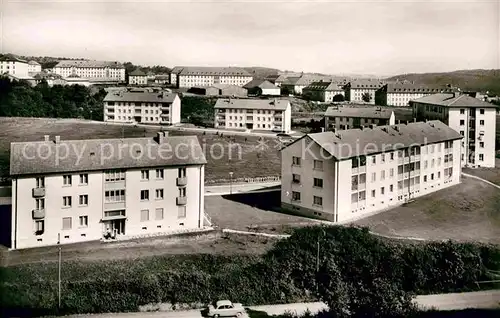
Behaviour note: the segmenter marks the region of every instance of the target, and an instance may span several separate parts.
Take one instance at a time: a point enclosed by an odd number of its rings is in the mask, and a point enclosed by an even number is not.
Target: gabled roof
[[[136,69],[130,73],[129,76],[146,76],[146,74],[142,71],[140,69]]]
[[[326,132],[313,134],[309,134],[294,142],[294,143],[306,140],[311,140],[315,142],[334,158],[338,160],[344,160],[360,156],[372,155],[373,154],[408,148],[412,146],[431,144],[440,142],[456,140],[464,138],[460,134],[440,121],[436,120],[435,121],[408,123],[390,126],[376,126],[372,128],[342,130],[336,133],[332,132]],[[293,143],[284,148],[289,147]]]
[[[99,139],[77,140],[61,140],[58,145],[53,141],[21,142],[11,142],[10,171],[11,176],[86,171],[95,171],[111,169],[127,169],[147,167],[155,167],[185,165],[198,165],[207,163],[205,157],[196,136],[167,136],[162,143],[152,138]],[[56,157],[59,150],[68,151],[67,155]]]
[[[364,107],[360,108],[350,107],[339,107],[331,106],[333,107],[328,107],[325,113],[325,117],[339,117],[362,118],[370,118],[389,119],[394,111],[386,109],[382,109],[375,107]]]
[[[299,77],[289,77],[287,81],[284,82],[284,84],[295,85],[303,86],[307,86],[315,82],[323,81],[326,82],[333,82],[334,78],[330,76],[321,75],[305,74]]]
[[[279,88],[267,80],[259,79],[254,79],[242,87],[249,89],[258,87],[264,89],[275,89]]]
[[[209,87],[213,87],[219,89],[228,89],[230,88],[239,90],[244,91],[246,90],[242,87],[236,85],[226,84],[216,83]]]
[[[245,70],[241,68],[235,67],[175,67],[172,69],[172,73],[176,73],[180,76],[185,75],[211,76],[222,75],[243,76],[247,76],[251,77],[252,75]]]
[[[243,109],[257,109],[274,110],[283,111],[290,107],[290,103],[288,100],[272,99],[218,99],[215,105],[215,109],[225,109],[229,108],[236,109],[234,108]]]
[[[113,101],[111,102],[152,102],[156,103],[160,102],[167,103],[172,103],[175,99],[177,95],[176,93],[168,93],[162,92],[158,93],[139,90],[140,91],[130,92],[119,91],[117,92],[109,92],[103,100],[107,102]]]
[[[346,83],[336,82],[318,81],[320,82],[314,82],[312,83],[308,86],[304,88],[304,90],[308,90],[327,91],[341,91],[343,90],[343,86]]]
[[[440,93],[436,94],[430,95],[416,99],[410,102],[420,103],[434,105],[450,107],[467,107],[490,108],[497,108],[494,104],[489,103],[465,94],[455,93]]]
[[[83,60],[62,60],[53,68],[69,68],[73,67],[86,68],[117,68],[121,69],[125,67],[121,63],[114,61],[105,61]]]
[[[367,79],[361,79],[357,80],[351,81],[348,84],[350,88],[355,89],[378,89],[380,88],[385,84],[381,82],[382,81]]]
[[[27,63],[30,65],[39,65],[41,64],[36,61],[32,60],[31,60]]]

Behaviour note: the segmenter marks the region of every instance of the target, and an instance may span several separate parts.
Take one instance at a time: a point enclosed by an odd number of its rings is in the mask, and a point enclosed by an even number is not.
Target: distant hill
[[[259,79],[263,79],[269,76],[279,74],[280,71],[278,69],[263,67],[246,67],[242,68],[244,69],[248,72],[253,75],[254,78]]]
[[[387,81],[405,80],[409,81],[413,81],[417,84],[440,85],[450,84],[459,87],[463,90],[469,90],[485,92],[487,91],[491,94],[500,95],[500,69],[487,70],[481,69],[477,69],[475,70],[460,70],[452,72],[442,73],[427,73],[415,74],[417,73],[399,75],[387,78]]]

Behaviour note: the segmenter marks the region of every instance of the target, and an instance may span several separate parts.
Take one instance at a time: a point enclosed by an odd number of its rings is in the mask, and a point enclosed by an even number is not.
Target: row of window
[[[44,234],[45,226],[45,220],[35,220],[34,229],[35,235],[39,236]],[[62,218],[62,230],[71,230],[72,228],[72,217],[66,217]],[[79,216],[78,221],[79,219],[79,228],[87,228],[88,226],[88,216]]]
[[[323,179],[317,178],[313,178],[313,186],[317,188],[323,188]],[[298,184],[302,183],[301,182],[301,176],[298,174],[292,174],[292,182]]]
[[[313,203],[311,203],[315,206],[322,206],[323,204],[322,197],[318,196],[313,196]],[[293,191],[292,194],[292,201],[296,202],[300,202],[301,200],[301,193],[296,191]]]
[[[484,120],[479,120],[479,124],[480,126],[484,126],[485,122]],[[464,126],[465,124],[465,120],[460,120],[459,124],[461,125],[459,126]]]
[[[266,124],[256,124],[257,129],[258,128],[262,128],[264,129],[266,128],[271,129],[271,124],[267,124],[267,127]],[[240,127],[241,128],[243,127],[243,123],[234,123],[234,126],[233,125],[233,123],[228,123],[228,127]],[[224,122],[221,122],[218,124],[222,126],[226,124]],[[276,126],[276,129],[280,129],[281,128],[280,126]]]
[[[479,113],[482,115],[486,114],[485,113],[485,109],[481,108],[480,110],[479,108]],[[465,115],[465,109],[460,109],[460,113],[461,115]],[[474,109],[472,108],[471,107],[470,112],[474,112]]]
[[[319,160],[314,160],[313,163],[313,168],[314,170],[323,171],[323,161]],[[302,158],[295,156],[293,156],[292,159],[292,164],[295,166],[299,167],[301,166]]]
[[[228,108],[227,110],[226,108],[225,112],[230,113],[245,113],[254,114],[255,112],[258,114],[268,114],[281,115],[282,113],[282,111],[267,110],[260,110],[240,109],[234,109]],[[218,110],[222,113],[224,112],[224,110],[220,109],[222,110]]]
[[[122,181],[125,180],[125,170],[109,170],[105,172],[105,181],[108,182]],[[154,175],[156,179],[160,180],[164,179],[164,169],[154,169]],[[141,170],[141,180],[145,181],[150,180],[150,170],[145,170]],[[178,178],[186,178],[186,168],[182,167],[178,169]]]
[[[150,111],[146,109],[145,111],[144,109],[144,114],[154,114],[158,115],[161,114],[168,115],[170,111],[166,110],[150,110]],[[127,109],[117,109],[116,113],[131,114],[132,114],[132,110],[130,109],[129,108],[127,113]],[[135,115],[143,115],[142,113],[142,109],[135,109],[134,112]],[[108,113],[113,114],[115,113],[115,109],[113,108],[108,108],[110,109],[106,109]]]
[[[169,103],[159,103],[139,102],[118,102],[108,101],[110,102],[106,102],[106,106],[134,106],[141,107],[139,106],[156,107],[169,107],[172,105]]]
[[[249,116],[248,117],[247,115],[246,120],[253,120],[253,117]],[[273,121],[272,118],[273,117],[269,117],[268,116],[267,121]],[[229,116],[229,120],[233,120],[233,116]],[[239,116],[239,120],[243,120],[243,116]],[[234,120],[238,120],[238,117],[236,116],[234,116]],[[266,118],[262,117],[262,121],[266,121]],[[261,121],[259,116],[258,118],[257,116],[257,121]]]

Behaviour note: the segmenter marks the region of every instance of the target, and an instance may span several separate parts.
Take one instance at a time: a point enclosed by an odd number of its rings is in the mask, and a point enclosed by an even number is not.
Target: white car
[[[209,305],[205,311],[204,316],[217,318],[220,317],[241,317],[245,311],[245,310],[241,303],[233,303],[228,300],[221,300]]]

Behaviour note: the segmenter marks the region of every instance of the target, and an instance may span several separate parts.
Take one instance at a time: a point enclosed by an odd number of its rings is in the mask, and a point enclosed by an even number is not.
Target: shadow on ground
[[[281,196],[279,188],[278,190],[270,192],[260,192],[254,193],[250,192],[239,194],[225,195],[221,196],[225,199],[247,205],[256,208],[264,210],[270,210],[280,212]]]
[[[2,245],[8,248],[12,247],[11,246],[11,224],[12,226],[11,217],[11,205],[0,205],[0,245]]]

